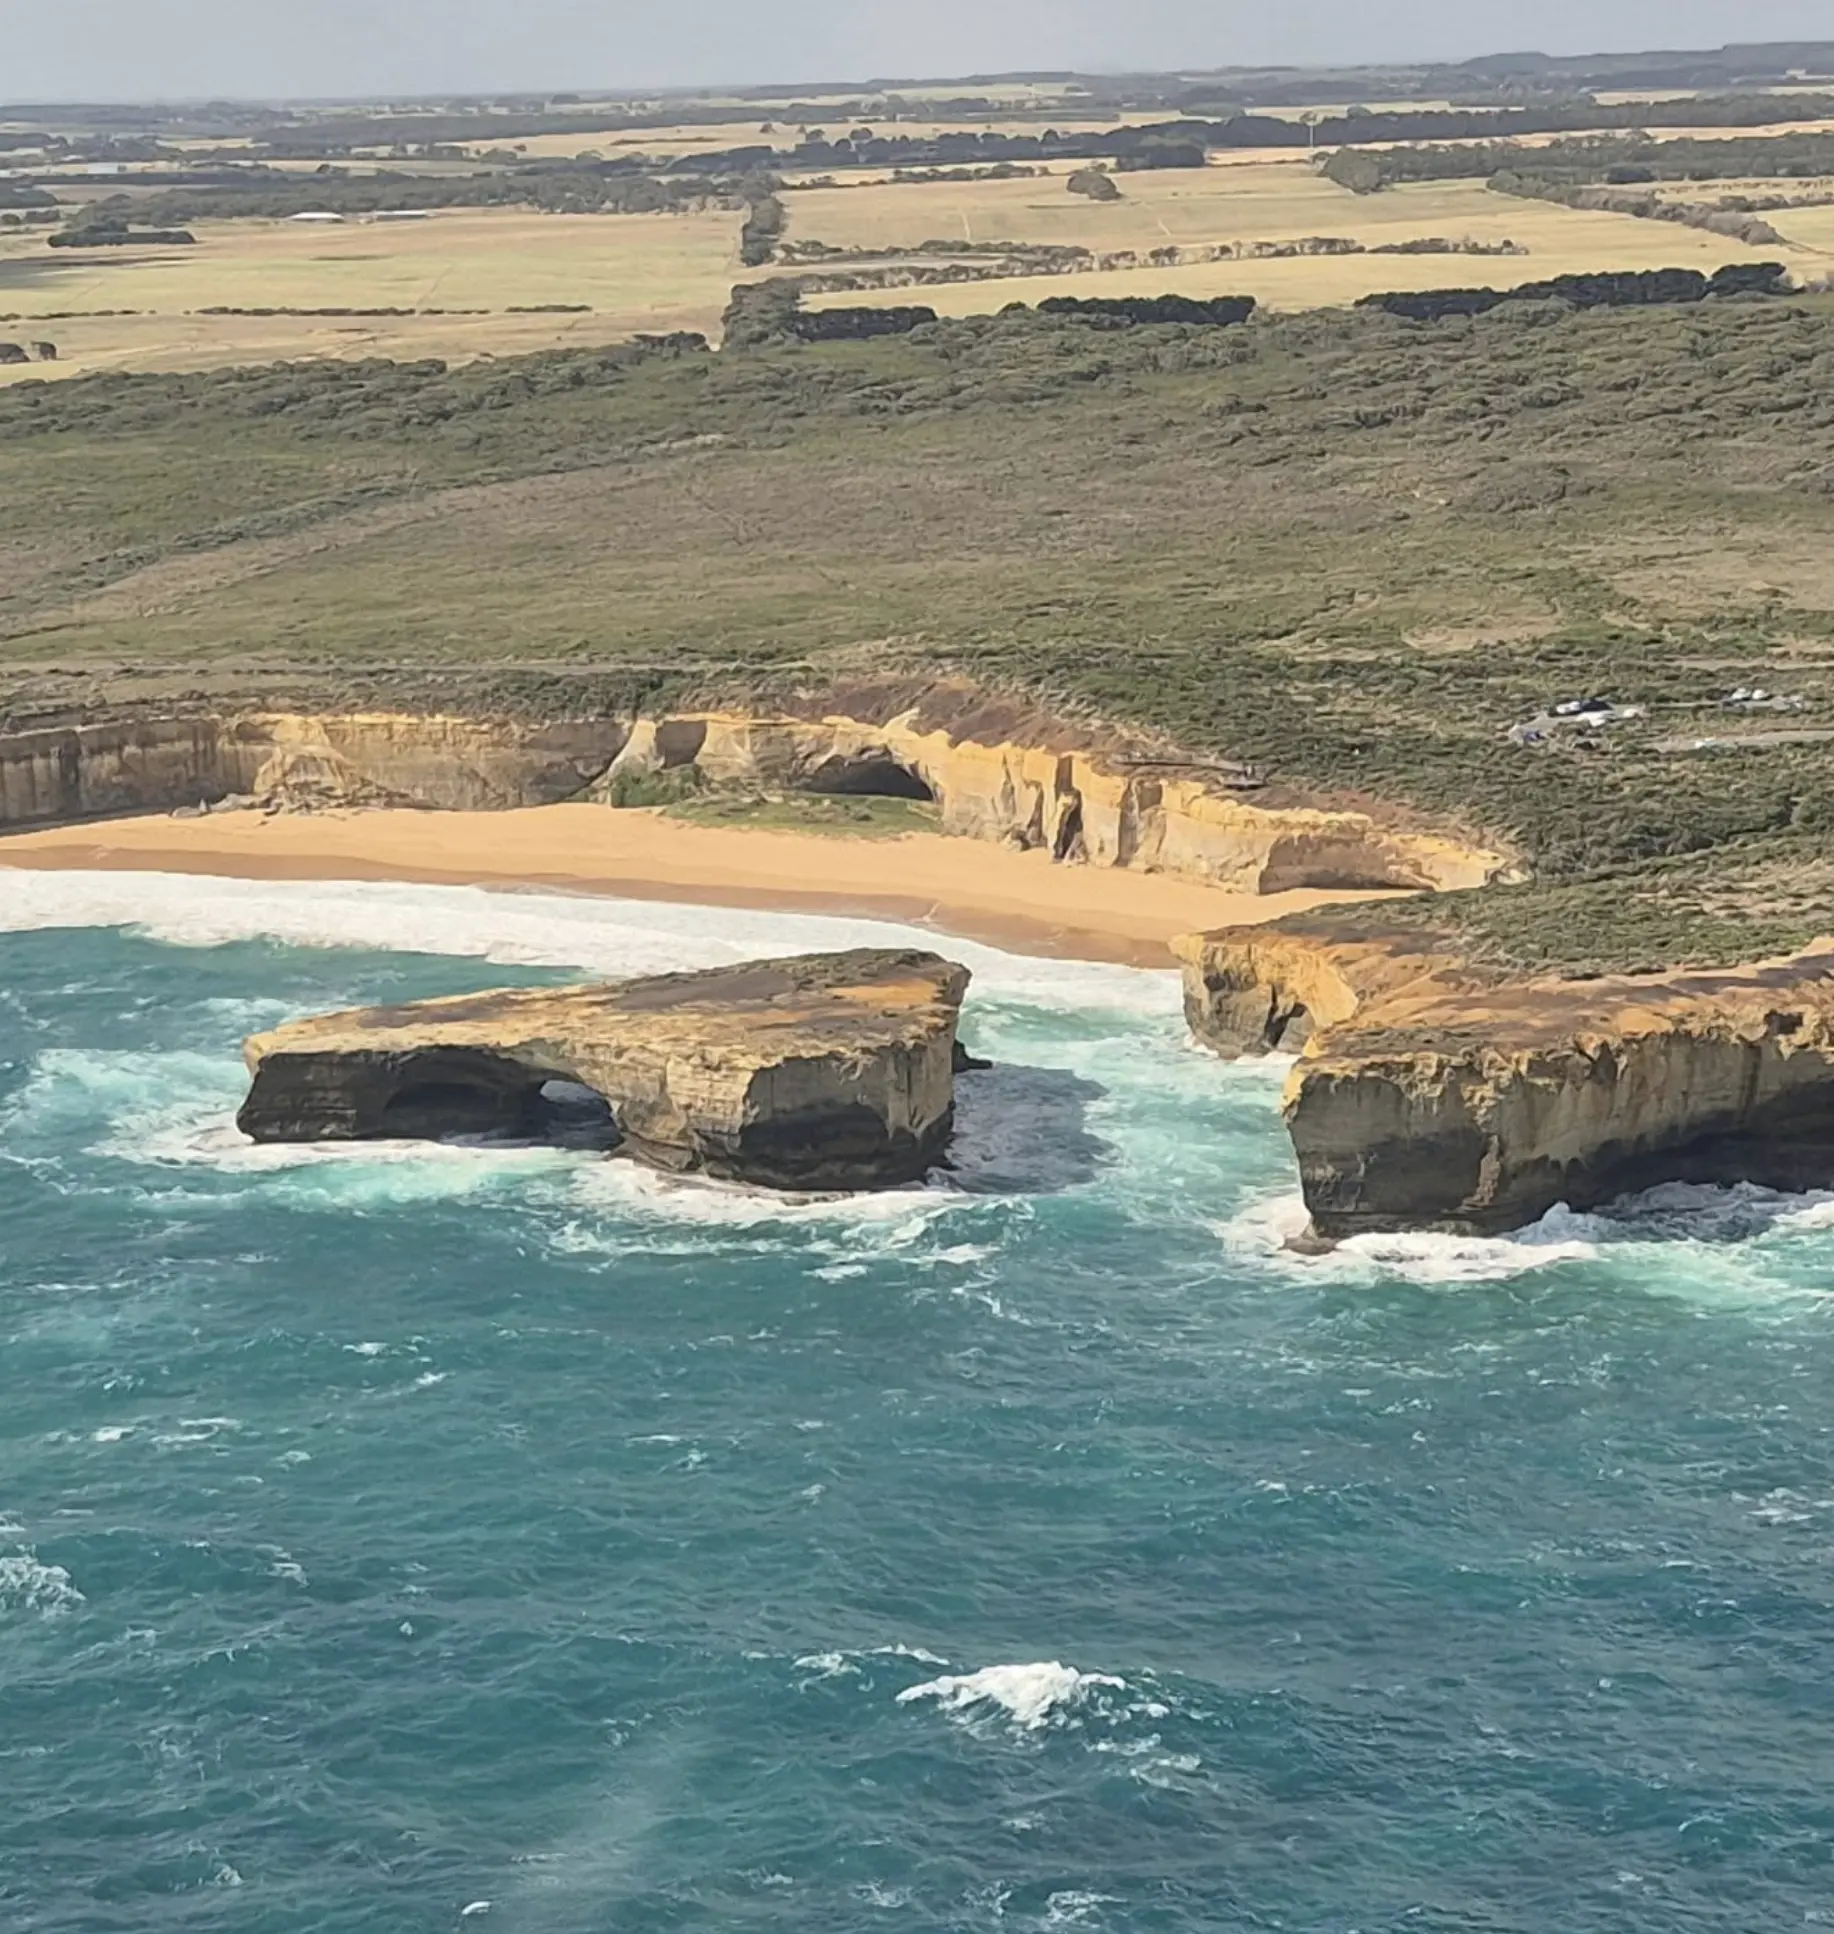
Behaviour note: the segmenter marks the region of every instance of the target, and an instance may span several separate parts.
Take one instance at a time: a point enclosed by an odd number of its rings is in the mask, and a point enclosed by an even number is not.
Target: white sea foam
[[[1596,1245],[1567,1233],[1565,1215],[1552,1211],[1547,1218],[1511,1236],[1487,1238],[1416,1232],[1351,1237],[1340,1245],[1340,1254],[1354,1262],[1418,1283],[1454,1284],[1503,1280],[1529,1271],[1596,1258]]]
[[[796,1669],[812,1674],[820,1680],[857,1675],[858,1667],[845,1652],[831,1651],[798,1657],[794,1662]]]
[[[1091,1917],[1098,1914],[1102,1906],[1122,1904],[1119,1898],[1085,1890],[1064,1890],[1052,1893],[1047,1900],[1043,1925],[1047,1928],[1087,1925]]]
[[[1231,1253],[1275,1264],[1303,1275],[1344,1280],[1391,1278],[1425,1284],[1455,1284],[1505,1280],[1531,1270],[1596,1258],[1597,1247],[1567,1210],[1554,1210],[1538,1223],[1507,1237],[1483,1238],[1416,1232],[1351,1237],[1321,1257],[1298,1256],[1285,1245],[1306,1230],[1308,1218],[1303,1199],[1293,1195],[1257,1202],[1226,1221],[1211,1225]]]
[[[213,1110],[207,1114],[200,1111],[166,1121],[142,1140],[118,1134],[101,1152],[140,1162],[195,1166],[242,1174],[267,1173],[348,1163],[409,1162],[428,1160],[464,1161],[477,1151],[460,1144],[399,1141],[378,1143],[256,1144],[239,1132],[231,1121]]]
[[[618,976],[678,970],[748,958],[854,946],[939,945],[935,931],[884,921],[482,888],[350,882],[264,882],[159,873],[20,872],[8,873],[0,931],[63,927],[131,927],[171,944],[207,946],[260,937],[308,947],[348,946],[480,957],[498,963],[569,967]],[[1032,1004],[1108,1008],[1134,1014],[1169,1016],[1179,1011],[1176,973],[1019,955],[951,936],[945,950],[975,971],[977,992]]]
[[[838,1223],[883,1229],[888,1243],[911,1241],[935,1214],[950,1204],[951,1196],[940,1188],[920,1184],[885,1191],[818,1195],[788,1193],[711,1180],[701,1176],[672,1176],[628,1161],[592,1161],[581,1166],[570,1184],[575,1201],[584,1209],[614,1215],[621,1222],[647,1218],[737,1230],[780,1224]],[[591,1228],[574,1224],[562,1246],[597,1247]]]
[[[1662,1251],[1669,1259],[1657,1267],[1638,1267],[1636,1281],[1643,1291],[1709,1305],[1758,1306],[1829,1298],[1819,1274],[1806,1281],[1791,1254],[1798,1241],[1834,1230],[1834,1192],[1791,1194],[1750,1184],[1665,1184],[1583,1213],[1558,1205],[1538,1220],[1507,1235],[1485,1238],[1415,1232],[1352,1237],[1322,1257],[1297,1256],[1283,1245],[1306,1228],[1306,1209],[1297,1194],[1261,1201],[1212,1226],[1230,1252],[1302,1277],[1349,1282],[1387,1279],[1448,1286],[1500,1281],[1568,1262],[1654,1264]],[[1684,1254],[1688,1265],[1678,1270],[1673,1261]]]
[[[63,1615],[84,1602],[84,1596],[73,1583],[69,1572],[62,1566],[42,1562],[31,1547],[23,1547],[11,1553],[0,1553],[0,1616],[10,1612],[27,1612],[49,1617]]]
[[[1125,1690],[1125,1681],[1109,1675],[1083,1672],[1055,1661],[990,1666],[969,1674],[942,1676],[906,1689],[896,1696],[900,1705],[933,1698],[944,1712],[970,1714],[996,1709],[1003,1711],[1017,1728],[1033,1732],[1085,1702],[1098,1688]]]
[[[213,1443],[226,1434],[245,1428],[239,1419],[227,1417],[179,1418],[174,1428],[153,1434],[152,1441],[156,1447],[170,1448]]]

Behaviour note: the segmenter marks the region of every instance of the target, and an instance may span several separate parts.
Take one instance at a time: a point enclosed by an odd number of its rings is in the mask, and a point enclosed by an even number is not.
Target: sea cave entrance
[[[938,795],[920,773],[881,750],[854,756],[833,755],[809,773],[802,783],[805,791],[816,794],[883,797],[935,804]]]

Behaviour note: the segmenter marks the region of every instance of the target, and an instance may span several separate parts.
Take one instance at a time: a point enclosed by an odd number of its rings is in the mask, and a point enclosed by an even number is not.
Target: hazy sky
[[[461,91],[612,88],[925,75],[1061,67],[1107,70],[1442,57],[1531,48],[1549,52],[1715,46],[1733,40],[1834,37],[1834,10],[1826,0],[1386,0],[921,0],[361,0],[0,0],[0,100],[351,96]]]

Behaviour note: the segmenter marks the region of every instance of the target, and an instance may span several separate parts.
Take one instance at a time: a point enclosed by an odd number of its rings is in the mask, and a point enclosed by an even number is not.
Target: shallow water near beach
[[[253,1149],[233,1132],[245,1032],[320,1007],[909,936],[867,923],[442,889],[0,874],[0,1924],[47,1934],[236,1928],[275,1934],[873,1929],[1749,1931],[1834,1922],[1834,1199],[1678,1188],[1494,1241],[1362,1240],[1315,1264],[1280,1249],[1296,1215],[1274,1066],[1224,1067],[1186,1045],[1171,978],[947,945],[976,969],[964,1034],[997,1068],[963,1080],[956,1170],[923,1190],[805,1201],[662,1180],[585,1154],[506,1148]]]

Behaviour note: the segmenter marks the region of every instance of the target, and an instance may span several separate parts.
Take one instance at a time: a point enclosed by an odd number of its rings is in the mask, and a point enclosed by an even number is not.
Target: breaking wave
[[[264,882],[154,873],[8,871],[0,913],[0,931],[123,926],[169,944],[202,947],[261,937],[300,947],[404,950],[479,958],[499,964],[564,967],[619,977],[673,971],[757,957],[862,946],[939,946],[972,969],[981,995],[1156,1016],[1176,1015],[1180,998],[1176,973],[1021,955],[901,923],[554,893],[362,882]]]
[[[1126,1691],[1126,1682],[1120,1677],[1078,1670],[1055,1661],[990,1666],[968,1674],[942,1676],[905,1689],[896,1696],[900,1706],[932,1699],[945,1714],[1002,1712],[1017,1729],[1034,1732],[1067,1715],[1102,1690]]]

